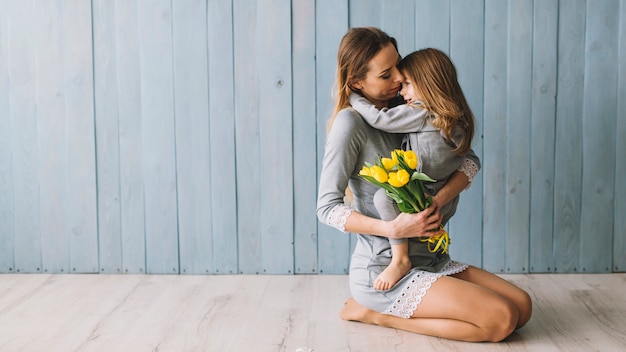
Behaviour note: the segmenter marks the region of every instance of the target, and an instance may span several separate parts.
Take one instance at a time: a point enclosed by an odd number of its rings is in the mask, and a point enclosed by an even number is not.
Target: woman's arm
[[[398,238],[429,237],[440,233],[429,231],[438,229],[441,223],[442,217],[439,212],[439,208],[435,204],[421,212],[412,214],[402,213],[392,221],[386,221],[369,217],[361,214],[354,210],[347,218],[345,224],[345,231],[349,232],[378,235],[390,238]]]
[[[392,108],[384,108],[379,110],[364,97],[356,93],[350,94],[350,104],[363,118],[370,126],[383,131],[391,133],[406,133],[418,131],[422,129],[429,115],[427,111],[423,109],[405,104],[402,104]]]

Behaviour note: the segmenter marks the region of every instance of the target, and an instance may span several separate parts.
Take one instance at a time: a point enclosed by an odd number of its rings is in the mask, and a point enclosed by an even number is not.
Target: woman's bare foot
[[[356,302],[353,298],[349,298],[344,304],[344,306],[339,313],[339,317],[344,320],[351,321],[356,321],[370,324],[374,324],[373,317],[377,313],[363,306]]]
[[[374,289],[379,290],[387,290],[393,287],[411,268],[411,262],[407,256],[403,256],[400,258],[394,258],[385,270],[383,270],[376,279],[373,285]]]

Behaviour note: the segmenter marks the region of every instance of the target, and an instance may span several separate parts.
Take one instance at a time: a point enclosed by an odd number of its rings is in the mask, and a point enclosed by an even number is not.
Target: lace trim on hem
[[[352,213],[352,209],[344,204],[339,204],[332,208],[327,219],[327,225],[334,227],[344,233],[345,233],[345,224],[349,215]]]
[[[478,166],[470,159],[466,158],[463,163],[457,170],[462,172],[465,173],[469,180],[469,185],[465,188],[466,190],[470,188],[472,182],[474,177],[475,177],[479,170]]]
[[[412,279],[408,281],[397,298],[383,313],[397,316],[409,319],[420,303],[426,292],[437,279],[443,276],[447,276],[459,273],[467,269],[469,265],[453,261],[449,261],[440,273],[433,273],[419,270],[415,272]]]

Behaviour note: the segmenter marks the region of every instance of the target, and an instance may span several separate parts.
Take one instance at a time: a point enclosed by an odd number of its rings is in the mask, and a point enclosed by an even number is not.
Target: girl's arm
[[[423,109],[405,104],[402,104],[392,108],[384,108],[380,110],[375,107],[369,100],[357,93],[350,94],[350,104],[363,118],[370,126],[383,131],[391,133],[406,133],[418,131],[423,127],[425,122],[429,115],[427,111]]]

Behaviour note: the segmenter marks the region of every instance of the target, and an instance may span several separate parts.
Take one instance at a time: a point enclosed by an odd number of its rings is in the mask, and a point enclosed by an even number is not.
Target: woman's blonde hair
[[[474,116],[468,104],[458,81],[456,69],[450,58],[440,50],[429,48],[413,52],[401,60],[398,67],[404,75],[411,80],[416,94],[421,98],[421,106],[434,115],[433,125],[443,131],[446,138],[450,141],[452,132],[456,126],[460,126],[463,132],[463,136],[453,151],[460,155],[464,155],[470,150],[474,132]]]
[[[349,96],[354,89],[350,86],[356,81],[365,78],[368,71],[368,65],[371,59],[390,43],[397,49],[397,44],[396,40],[380,29],[373,27],[357,27],[349,29],[342,39],[339,46],[337,58],[337,76],[334,89],[335,107],[327,128],[330,129],[335,118],[341,110],[350,106],[349,100]]]

